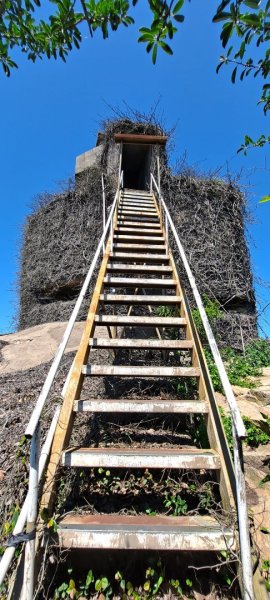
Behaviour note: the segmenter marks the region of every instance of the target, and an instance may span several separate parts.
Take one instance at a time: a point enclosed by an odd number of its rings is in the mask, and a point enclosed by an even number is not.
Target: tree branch
[[[89,30],[91,37],[93,37],[93,33],[91,21],[90,21],[85,2],[85,0],[80,0],[84,14],[86,22],[87,22]]]

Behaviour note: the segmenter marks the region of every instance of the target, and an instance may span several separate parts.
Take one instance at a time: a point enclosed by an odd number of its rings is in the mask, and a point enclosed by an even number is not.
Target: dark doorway
[[[138,189],[142,190],[149,189],[150,175],[151,149],[151,145],[143,144],[123,143],[122,162],[122,168],[124,172],[124,187],[131,189]]]

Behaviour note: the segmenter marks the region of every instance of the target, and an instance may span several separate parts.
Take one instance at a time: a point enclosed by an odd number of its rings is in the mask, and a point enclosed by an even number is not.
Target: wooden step
[[[88,400],[79,400],[74,403],[74,412],[107,413],[141,413],[172,414],[176,413],[183,414],[208,414],[208,403],[202,401],[170,399],[151,398],[127,399],[105,399],[96,398]]]
[[[114,234],[113,238],[113,242],[124,241],[128,242],[131,241],[135,244],[144,242],[148,245],[149,244],[164,244],[165,240],[164,236],[160,237],[143,235],[141,236],[122,234]]]
[[[141,200],[145,199],[148,200],[153,199],[153,194],[149,193],[151,192],[139,193],[127,193],[125,192],[121,194],[121,199],[143,199]]]
[[[151,228],[159,229],[160,228],[160,224],[159,223],[149,222],[136,221],[122,220],[118,220],[117,224],[118,228],[120,226],[121,228],[132,227],[137,229],[137,228],[141,229],[143,227],[144,229]]]
[[[148,378],[152,377],[157,378],[165,378],[190,377],[199,378],[201,369],[193,367],[177,367],[145,366],[135,366],[127,365],[129,366],[117,365],[84,365],[82,368],[82,374],[88,376],[101,377],[108,376],[127,377],[132,378],[136,377],[143,378]]]
[[[116,338],[89,338],[89,345],[93,348],[119,348],[136,349],[163,350],[165,349],[170,350],[191,350],[195,344],[190,340],[178,340],[156,339],[152,339]]]
[[[158,236],[162,236],[163,234],[162,230],[160,229],[155,229],[145,228],[145,227],[141,225],[141,227],[137,229],[136,228],[126,227],[120,226],[114,229],[114,234],[127,234],[127,235],[131,234],[143,236],[153,234]]]
[[[145,288],[149,288],[153,289],[157,287],[166,288],[176,287],[176,281],[173,279],[160,279],[150,278],[146,279],[142,278],[119,278],[111,276],[106,276],[104,279],[104,284],[111,287],[131,288],[132,287]]]
[[[126,295],[110,294],[104,294],[100,295],[100,301],[106,304],[122,304],[145,305],[176,305],[181,303],[181,296],[149,295],[145,294],[141,295],[135,294]]]
[[[132,217],[133,216],[137,218],[138,217],[153,217],[158,218],[158,214],[156,210],[145,210],[139,209],[141,210],[123,209],[119,209],[118,214],[118,218],[120,218],[124,216],[128,217]]]
[[[110,254],[110,260],[120,260],[126,262],[151,262],[160,263],[169,261],[169,256],[166,254],[142,254],[134,253],[114,252]]]
[[[139,448],[121,447],[117,448],[107,447],[101,448],[85,448],[69,449],[63,452],[62,457],[62,464],[67,467],[84,467],[93,468],[98,467],[136,469],[144,468],[157,469],[195,469],[216,470],[220,469],[220,459],[218,454],[212,450],[208,450],[195,448],[187,449],[170,449],[162,447],[158,448]]]
[[[150,200],[129,200],[125,199],[125,200],[120,201],[119,205],[117,206],[122,208],[125,207],[132,207],[152,208],[156,208],[154,201]]]
[[[235,543],[233,530],[225,526],[221,527],[216,519],[206,516],[184,516],[180,517],[168,516],[154,516],[142,515],[134,516],[114,514],[106,515],[79,514],[73,513],[66,516],[58,523],[57,530],[54,535],[61,548],[110,549],[176,551],[213,551],[217,552],[235,548]]]
[[[179,317],[162,317],[153,315],[149,316],[118,315],[95,315],[95,324],[104,325],[132,326],[132,327],[136,326],[147,327],[145,326],[154,327],[170,327],[168,328],[177,327],[185,327],[187,323],[185,318]]]
[[[125,272],[130,273],[135,272],[143,274],[143,273],[162,274],[167,274],[172,273],[172,268],[168,266],[154,265],[140,265],[122,264],[124,263],[119,264],[115,263],[116,264],[107,263],[107,272]]]
[[[128,222],[132,223],[132,222],[148,224],[157,223],[159,223],[159,227],[160,226],[160,222],[158,214],[153,216],[148,216],[147,218],[139,215],[137,212],[136,214],[128,215],[118,216],[117,220],[118,224],[124,222]]]
[[[137,244],[135,245],[133,244],[117,242],[118,243],[113,243],[113,250],[118,249],[130,251],[139,252],[153,252],[158,251],[160,254],[162,251],[167,252],[167,247],[165,244],[164,246],[160,245],[152,244],[148,245],[144,244]]]

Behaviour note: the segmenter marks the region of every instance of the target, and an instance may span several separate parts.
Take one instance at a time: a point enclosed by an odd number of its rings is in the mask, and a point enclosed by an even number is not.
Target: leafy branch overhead
[[[17,67],[14,57],[14,51],[19,47],[29,60],[35,62],[37,58],[61,58],[64,62],[71,50],[80,48],[86,26],[91,38],[98,29],[106,40],[110,31],[116,31],[122,25],[126,27],[134,24],[134,18],[139,0],[115,0],[48,0],[0,0],[0,61],[7,76],[9,76],[12,68]],[[269,81],[270,67],[270,0],[223,0],[213,8],[213,22],[222,26],[220,36],[221,42],[226,53],[221,56],[217,71],[225,64],[233,67],[231,77],[233,84],[238,77],[242,81],[251,74],[262,79],[262,91],[258,103],[262,104],[265,115],[270,108],[270,85]],[[171,43],[179,27],[184,21],[183,9],[189,0],[148,0],[150,25],[140,28],[138,41],[146,44],[146,51],[151,54],[153,63],[156,64],[158,48],[170,55],[173,54]],[[239,150],[245,152],[250,147],[262,146],[269,142],[270,136],[262,135],[255,141],[248,136]]]

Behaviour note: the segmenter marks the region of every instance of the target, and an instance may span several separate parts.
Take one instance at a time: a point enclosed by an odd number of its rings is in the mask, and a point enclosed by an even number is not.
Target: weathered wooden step
[[[126,222],[130,222],[130,223],[134,222],[138,222],[146,224],[159,223],[159,217],[158,215],[145,217],[141,216],[137,213],[133,215],[119,216],[117,222],[119,223]]]
[[[113,246],[113,250],[118,249],[125,250],[129,251],[140,252],[140,251],[144,253],[147,251],[148,253],[158,251],[159,253],[163,251],[167,253],[167,247],[166,245],[162,246],[163,245],[149,244],[150,245],[143,244],[139,244],[139,243],[135,245],[133,244],[117,242],[116,244],[114,241]]]
[[[212,450],[198,449],[170,449],[162,447],[160,448],[130,448],[124,447],[116,448],[108,447],[102,448],[81,448],[66,450],[62,455],[62,465],[69,467],[87,467],[91,468],[98,467],[135,469],[143,468],[158,469],[195,469],[216,470],[220,469],[220,459],[218,454]]]
[[[124,258],[124,262],[157,262],[155,263],[168,262],[170,257],[166,254],[152,254],[134,253],[114,252],[110,254],[110,260],[123,260]]]
[[[82,368],[82,374],[89,376],[101,377],[108,376],[127,377],[132,378],[136,377],[143,378],[148,378],[152,377],[157,378],[162,378],[193,377],[198,378],[200,375],[200,369],[195,367],[175,367],[147,366],[101,365],[84,365]]]
[[[149,192],[145,193],[126,193],[125,191],[125,193],[121,195],[121,199],[129,199],[134,200],[132,199],[145,200],[143,199],[149,200],[153,199],[153,195]]]
[[[145,227],[141,225],[140,229],[133,228],[129,227],[130,228],[125,228],[122,226],[115,228],[114,233],[117,234],[125,234],[129,235],[131,234],[143,236],[153,234],[158,236],[162,236],[164,234],[163,233],[161,229],[155,229],[145,228]]]
[[[87,549],[91,548],[100,549],[110,549],[176,551],[218,551],[234,549],[235,545],[233,530],[225,526],[221,528],[219,523],[214,518],[206,516],[184,516],[180,517],[168,516],[134,516],[114,514],[109,515],[69,514],[59,522],[56,534],[60,547],[68,549],[75,548]]]
[[[168,328],[177,327],[185,327],[187,323],[185,318],[179,317],[162,317],[153,315],[149,316],[118,315],[95,315],[95,325],[110,325],[129,326],[133,327],[136,326],[147,327],[145,326],[154,327],[170,327]]]
[[[107,272],[126,272],[130,273],[134,272],[143,274],[144,273],[167,274],[172,273],[172,268],[168,266],[155,265],[140,265],[122,264],[124,263],[119,264],[115,263],[116,264],[107,263]]]
[[[118,206],[122,208],[126,208],[124,207],[131,208],[138,208],[156,208],[154,201],[149,200],[128,200],[127,199],[120,201],[120,202]]]
[[[142,227],[146,229],[149,228],[153,228],[157,229],[160,228],[160,224],[159,223],[149,222],[145,222],[139,221],[118,220],[117,225],[121,227],[122,228],[128,227],[139,228],[141,229]]]
[[[119,338],[89,338],[89,345],[93,348],[126,348],[130,349],[134,348],[145,349],[153,349],[158,350],[162,349],[175,350],[192,350],[194,343],[190,340],[179,340],[157,339],[151,339]]]
[[[153,289],[157,287],[166,288],[176,287],[176,281],[173,279],[160,279],[150,278],[146,279],[142,278],[118,278],[111,276],[106,276],[104,279],[104,284],[113,287],[129,288],[133,287],[144,288],[149,288]]]
[[[181,296],[149,295],[143,294],[145,295],[132,294],[128,295],[108,294],[105,293],[100,295],[100,301],[106,304],[112,304],[110,303],[121,304],[146,305],[176,305],[181,303]]]
[[[162,237],[153,236],[149,236],[145,235],[141,236],[122,234],[114,234],[113,241],[114,243],[120,241],[134,242],[133,243],[133,244],[142,243],[143,241],[147,244],[164,244],[165,240],[163,234]]]
[[[79,400],[74,403],[74,412],[109,413],[141,413],[172,414],[176,413],[183,414],[208,414],[208,403],[198,400],[183,400],[175,399],[171,400],[156,398],[158,399],[152,398],[147,399],[143,398],[135,399],[107,399],[93,398],[95,399],[83,400]]]
[[[128,217],[133,216],[137,218],[138,217],[154,217],[158,218],[158,214],[156,210],[145,210],[139,209],[141,210],[131,209],[119,209],[118,213],[118,217],[122,217],[124,216]]]

